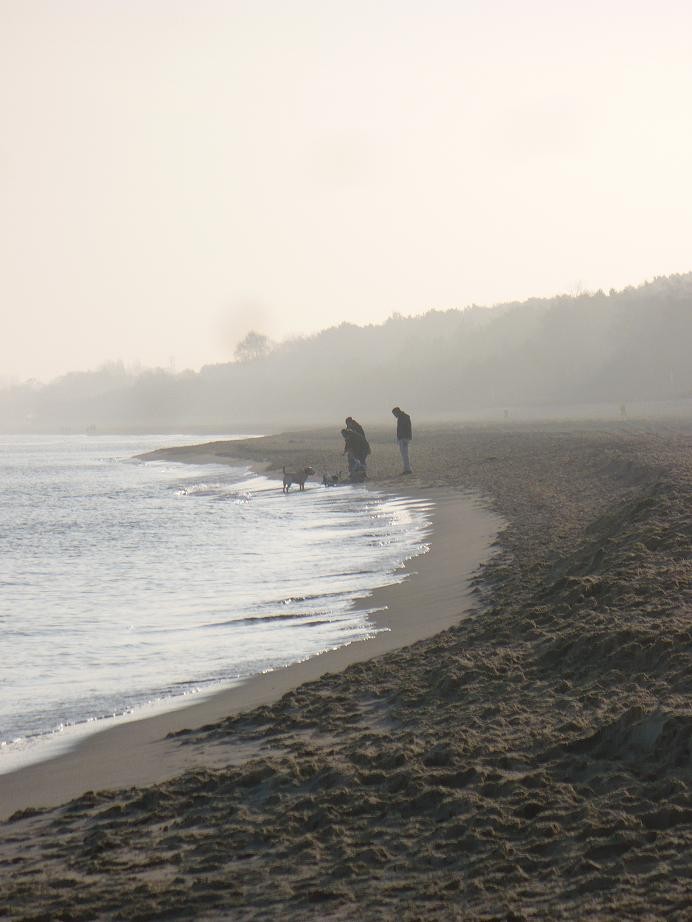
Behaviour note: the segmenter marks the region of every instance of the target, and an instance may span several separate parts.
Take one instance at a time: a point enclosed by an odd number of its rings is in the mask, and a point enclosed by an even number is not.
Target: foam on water
[[[34,742],[74,726],[93,728],[96,721],[119,715],[139,716],[144,708],[178,706],[190,695],[213,691],[242,679],[372,635],[374,629],[366,607],[353,605],[376,587],[401,580],[404,561],[426,550],[430,504],[356,487],[325,488],[310,482],[305,492],[284,495],[276,483],[240,467],[132,461],[134,455],[162,445],[197,442],[197,437],[14,437],[0,436],[0,627],[3,637],[0,676],[0,772],[15,766],[9,755],[22,751],[40,752]]]

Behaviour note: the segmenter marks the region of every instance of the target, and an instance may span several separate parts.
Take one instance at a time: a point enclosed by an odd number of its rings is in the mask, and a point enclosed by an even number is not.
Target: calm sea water
[[[354,603],[377,587],[401,580],[404,561],[426,550],[430,504],[353,486],[326,489],[317,483],[285,496],[275,481],[253,475],[247,468],[136,461],[133,456],[157,447],[196,443],[200,437],[0,436],[0,772],[16,766],[17,752],[41,753],[41,743],[76,726],[97,729],[115,715],[143,713],[154,701],[168,707],[187,702],[186,696],[227,686],[238,680],[372,635],[368,609]]]

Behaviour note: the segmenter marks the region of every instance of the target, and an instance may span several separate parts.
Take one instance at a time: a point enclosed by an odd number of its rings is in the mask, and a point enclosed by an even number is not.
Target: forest
[[[631,405],[661,401],[688,401],[692,396],[692,272],[664,277],[618,291],[596,291],[480,307],[429,311],[416,316],[393,315],[385,322],[361,327],[347,322],[309,336],[271,344],[260,330],[251,330],[238,346],[234,361],[180,372],[163,369],[129,370],[117,361],[94,371],[73,372],[44,384],[31,381],[0,390],[0,428],[4,431],[253,431],[338,421],[348,413],[366,421],[386,418],[392,405],[399,404],[421,420],[520,418],[525,414],[554,416],[578,406],[587,415],[589,407],[610,405],[623,415]]]

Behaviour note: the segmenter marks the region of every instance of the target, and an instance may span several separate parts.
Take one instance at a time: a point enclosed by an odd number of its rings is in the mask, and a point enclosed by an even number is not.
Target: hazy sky
[[[688,1],[417,0],[0,0],[0,379],[44,378],[114,360],[191,367],[231,358],[236,341],[252,327],[279,339],[341,322],[379,322],[391,314],[496,302],[574,290],[617,287],[692,268],[692,7]]]

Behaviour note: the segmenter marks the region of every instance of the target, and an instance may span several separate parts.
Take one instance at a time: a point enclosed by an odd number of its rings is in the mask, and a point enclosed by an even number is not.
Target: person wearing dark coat
[[[369,444],[363,435],[355,430],[350,428],[341,429],[345,444],[344,452],[348,455],[348,467],[350,475],[358,474],[364,477],[366,470],[366,460],[370,450]]]
[[[356,432],[363,436],[365,439],[365,433],[363,427],[355,420],[350,416],[345,419],[346,427],[347,428]]]
[[[410,416],[398,407],[393,407],[392,414],[397,418],[397,432],[396,436],[402,459],[404,469],[402,473],[406,475],[413,474],[409,458],[409,445],[412,438],[412,426]]]

